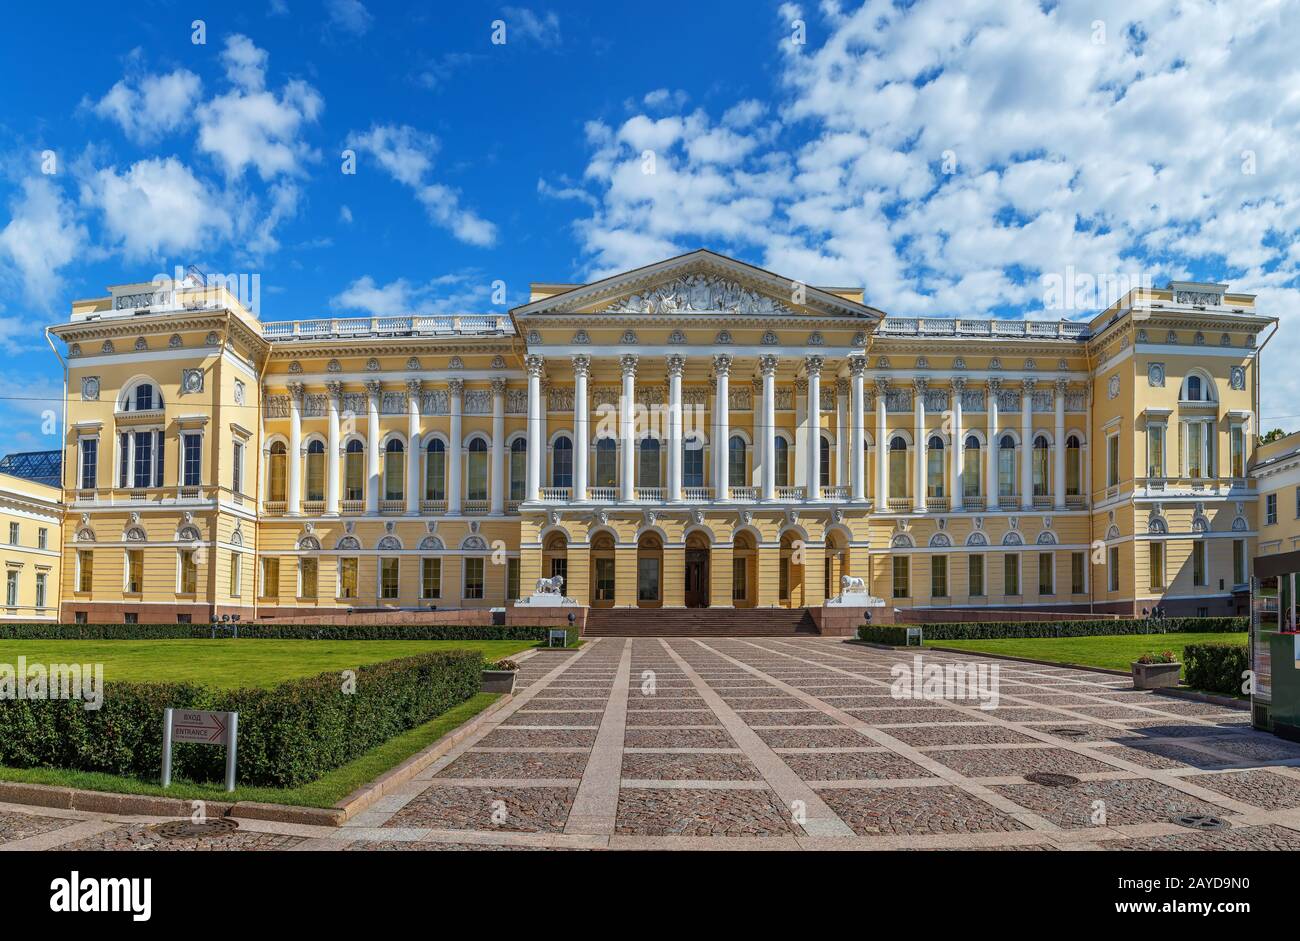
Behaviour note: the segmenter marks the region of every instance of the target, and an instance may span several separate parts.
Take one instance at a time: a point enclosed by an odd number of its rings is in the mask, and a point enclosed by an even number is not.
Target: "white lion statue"
[[[561,595],[564,583],[564,577],[559,575],[549,578],[542,578],[537,580],[535,594]]]
[[[867,589],[864,578],[846,575],[841,577],[841,591],[845,593],[865,593]]]

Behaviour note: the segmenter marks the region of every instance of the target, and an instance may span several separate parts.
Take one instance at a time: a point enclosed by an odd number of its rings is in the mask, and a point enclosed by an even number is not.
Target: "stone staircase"
[[[806,609],[764,608],[734,609],[706,608],[667,609],[635,608],[601,609],[590,608],[582,636],[649,637],[712,637],[815,636],[819,633],[810,613]]]

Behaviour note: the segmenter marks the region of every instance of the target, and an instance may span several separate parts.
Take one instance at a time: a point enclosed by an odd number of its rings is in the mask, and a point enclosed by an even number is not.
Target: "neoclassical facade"
[[[864,303],[861,289],[814,287],[705,250],[587,284],[534,284],[529,303],[502,313],[260,322],[229,290],[196,279],[114,286],[107,297],[74,302],[70,321],[51,327],[68,370],[59,607],[62,619],[165,621],[221,615],[303,617],[324,612],[508,608],[544,578],[563,577],[565,596],[590,607],[819,607],[852,575],[892,607],[934,609],[1002,607],[1131,612],[1162,603],[1167,610],[1219,615],[1239,606],[1257,536],[1257,494],[1247,472],[1257,432],[1258,351],[1277,320],[1256,313],[1253,298],[1210,283],[1135,290],[1088,322],[893,318]]]

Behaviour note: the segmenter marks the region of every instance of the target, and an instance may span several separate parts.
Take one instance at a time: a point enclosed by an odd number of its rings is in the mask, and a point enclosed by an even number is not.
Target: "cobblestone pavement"
[[[241,819],[238,831],[210,839],[165,840],[146,818],[0,805],[0,849],[198,849],[499,850],[655,848],[1149,850],[1300,849],[1300,746],[1251,730],[1244,712],[1134,690],[1124,678],[1078,670],[934,652],[924,654],[924,664],[996,666],[998,702],[986,710],[977,699],[895,696],[893,666],[913,666],[912,656],[824,639],[605,639],[575,651],[540,652],[523,660],[516,695],[474,732],[414,778],[338,829]],[[1069,776],[1054,786],[1025,777],[1042,771]]]

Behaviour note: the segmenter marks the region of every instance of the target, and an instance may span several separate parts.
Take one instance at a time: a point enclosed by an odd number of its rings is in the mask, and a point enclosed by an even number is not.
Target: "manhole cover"
[[[238,830],[238,822],[230,818],[218,818],[199,822],[188,820],[172,821],[156,825],[153,829],[154,833],[166,840],[195,839],[208,839],[221,837]]]
[[[1048,729],[1049,733],[1060,737],[1073,738],[1079,738],[1084,737],[1088,734],[1087,730],[1069,727],[1058,728]]]
[[[1079,778],[1066,774],[1046,772],[1036,772],[1024,775],[1026,781],[1044,786],[1057,787],[1074,785],[1079,783]]]
[[[1227,821],[1210,815],[1192,814],[1177,815],[1172,818],[1172,822],[1187,828],[1201,830],[1220,830],[1227,829],[1229,825]]]

